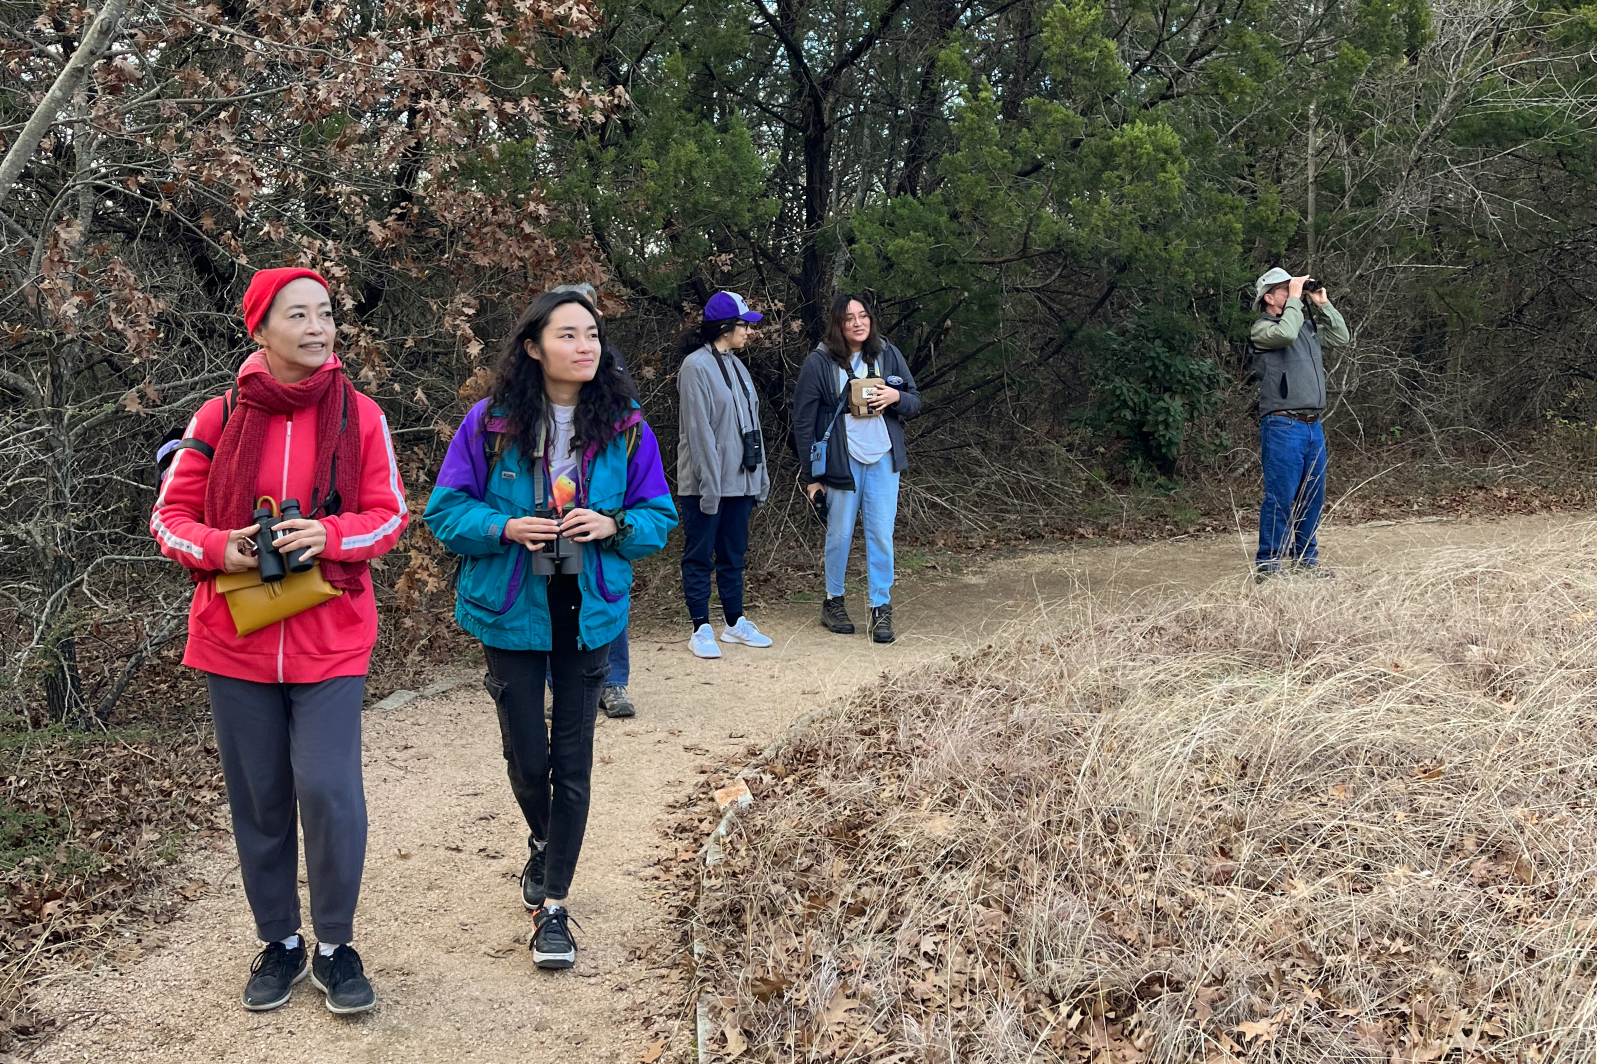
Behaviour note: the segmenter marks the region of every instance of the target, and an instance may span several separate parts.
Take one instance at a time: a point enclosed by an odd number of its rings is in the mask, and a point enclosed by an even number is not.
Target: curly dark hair
[[[575,303],[592,314],[596,323],[601,354],[594,378],[581,386],[573,427],[573,449],[582,449],[593,443],[602,447],[616,435],[616,425],[637,398],[625,374],[620,371],[614,348],[605,343],[604,322],[591,303],[577,292],[544,293],[535,298],[521,316],[513,333],[507,338],[495,371],[485,418],[490,410],[504,413],[510,434],[525,457],[537,452],[546,405],[542,364],[525,352],[525,340],[539,344],[550,317],[560,306]]]
[[[844,336],[843,325],[850,302],[858,301],[869,315],[871,325],[869,334],[862,346],[861,355],[867,365],[876,366],[884,343],[877,329],[877,312],[875,306],[865,295],[843,292],[836,295],[830,305],[823,340],[828,355],[845,373],[849,372],[852,360],[848,343]]]

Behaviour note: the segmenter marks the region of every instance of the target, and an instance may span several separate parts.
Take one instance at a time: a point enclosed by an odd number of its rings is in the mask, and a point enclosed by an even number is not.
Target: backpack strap
[[[213,446],[195,437],[188,437],[171,446],[163,446],[157,456],[157,465],[160,476],[163,477],[181,450],[192,450],[202,454],[209,460],[214,461],[214,450]],[[224,430],[231,413],[236,406],[235,390],[230,388],[223,394],[222,417],[221,428]]]

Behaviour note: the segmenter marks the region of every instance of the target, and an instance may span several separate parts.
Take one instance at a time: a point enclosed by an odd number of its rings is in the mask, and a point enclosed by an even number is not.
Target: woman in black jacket
[[[812,502],[824,490],[828,506],[825,564],[826,595],[820,622],[831,631],[849,635],[855,631],[844,605],[844,578],[856,520],[863,511],[872,640],[883,643],[894,641],[890,595],[893,578],[893,541],[900,473],[908,466],[901,420],[919,414],[922,401],[903,354],[878,334],[874,311],[862,295],[840,294],[832,302],[824,339],[807,357],[797,382],[793,420],[803,483]],[[857,417],[847,411],[848,378],[877,379],[883,382],[867,389],[868,416]]]

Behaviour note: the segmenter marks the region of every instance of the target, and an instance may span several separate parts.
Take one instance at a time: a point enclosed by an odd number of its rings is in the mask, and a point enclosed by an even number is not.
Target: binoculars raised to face
[[[1322,282],[1318,279],[1310,278],[1303,283],[1302,290],[1305,293],[1310,293],[1321,290],[1324,286]]]
[[[285,555],[276,548],[276,541],[294,530],[285,528],[280,536],[275,529],[283,522],[303,518],[297,499],[283,499],[276,514],[269,506],[258,507],[253,513],[253,520],[259,527],[254,537],[260,577],[262,583],[274,583],[283,580],[288,573],[302,573],[311,569],[315,564],[313,559],[306,556],[304,548],[294,550]]]
[[[582,567],[582,545],[572,541],[563,536],[557,536],[554,540],[545,542],[541,549],[531,552],[531,571],[532,575],[551,576],[559,574],[568,575],[580,574]],[[559,521],[561,516],[558,510],[551,509],[537,509],[532,515],[538,518]]]

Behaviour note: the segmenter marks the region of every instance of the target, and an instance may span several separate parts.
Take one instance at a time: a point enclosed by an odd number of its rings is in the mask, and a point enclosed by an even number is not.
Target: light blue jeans
[[[866,466],[849,456],[850,470],[858,491],[850,491],[826,487],[829,508],[825,549],[825,575],[827,596],[836,597],[844,595],[844,579],[856,521],[862,508],[870,606],[888,605],[894,577],[893,537],[897,511],[900,474],[893,470],[891,454],[874,463]]]

